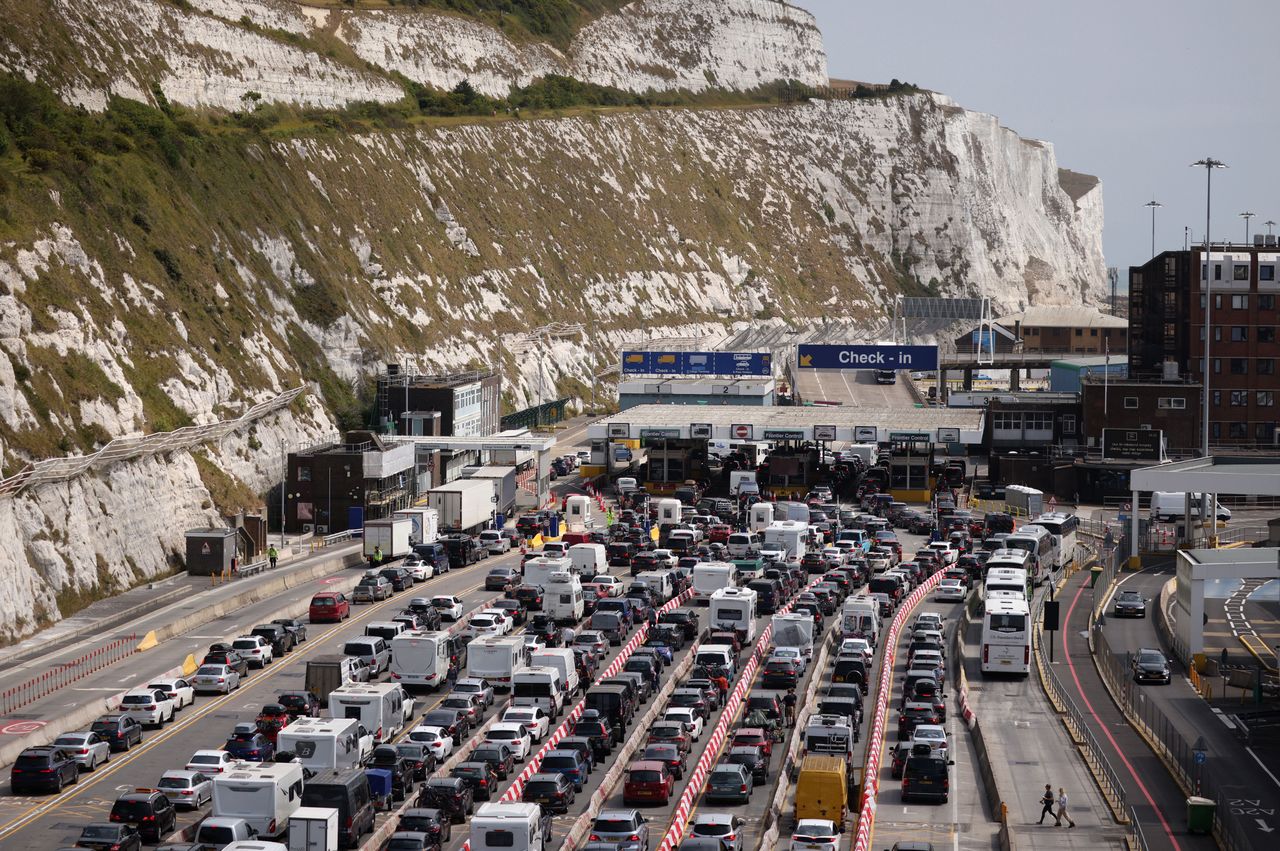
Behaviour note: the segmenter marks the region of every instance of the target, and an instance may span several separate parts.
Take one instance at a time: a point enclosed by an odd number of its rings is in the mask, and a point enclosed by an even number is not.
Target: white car
[[[868,640],[864,638],[847,638],[842,641],[837,656],[848,656],[859,654],[865,659],[867,665],[870,666],[874,657],[874,650]]]
[[[545,639],[542,635],[523,633],[524,647],[531,653],[537,652],[546,649]]]
[[[506,710],[501,718],[501,723],[515,723],[523,725],[530,733],[534,742],[540,743],[548,734],[550,730],[550,720],[548,715],[541,709],[537,707],[513,707]]]
[[[838,851],[841,841],[841,837],[833,821],[822,819],[800,819],[797,824],[792,834],[790,847],[791,851]]]
[[[522,723],[495,723],[486,735],[486,742],[505,744],[512,752],[516,761],[523,762],[528,756],[532,749],[532,736]]]
[[[199,772],[206,775],[221,774],[237,761],[230,753],[220,750],[203,749],[195,752],[185,765],[185,770]]]
[[[157,786],[177,808],[199,809],[205,803],[212,803],[213,781],[209,776],[199,771],[185,770],[168,770],[162,775]]]
[[[948,759],[948,743],[945,729],[940,725],[917,725],[914,729],[910,741],[912,747],[922,744],[928,744],[930,748],[944,759]]]
[[[375,746],[375,738],[373,732],[367,730],[363,724],[357,725],[357,737],[361,754],[360,761],[366,764],[371,757]]]
[[[480,611],[479,614],[484,615],[491,616],[500,621],[502,625],[502,634],[510,634],[514,628],[514,622],[510,612],[504,609],[496,608],[488,608]]]
[[[442,618],[455,622],[461,619],[464,613],[464,604],[460,597],[453,596],[436,596],[431,599],[431,604],[440,614]]]
[[[400,566],[406,570],[415,582],[423,582],[430,578],[434,575],[434,569],[432,565],[427,563],[422,557],[416,554],[411,554],[402,561]]]
[[[229,666],[218,664],[201,665],[191,679],[191,683],[195,691],[200,692],[212,691],[226,694],[238,688],[240,684],[240,677],[236,670]]]
[[[694,741],[700,739],[704,724],[701,716],[697,714],[693,708],[679,707],[673,707],[666,710],[662,717],[662,720],[682,723]]]
[[[838,567],[843,564],[845,553],[837,547],[832,546],[823,549],[821,555],[829,567]]]
[[[232,648],[248,659],[250,667],[264,668],[273,661],[273,652],[271,644],[264,637],[256,635],[246,635],[238,637],[232,641]]]
[[[148,684],[146,688],[162,690],[173,702],[176,710],[181,711],[184,707],[194,704],[194,688],[185,678],[159,679]]]
[[[156,688],[145,687],[130,690],[122,696],[119,708],[120,712],[133,718],[141,724],[160,727],[167,721],[173,721],[176,712],[175,703],[164,691]]]
[[[800,664],[802,678],[807,668],[808,660],[804,655],[800,648],[792,647],[775,647],[767,661],[778,660],[794,661]]]
[[[652,554],[657,561],[657,567],[661,569],[675,569],[678,565],[678,557],[669,549],[661,548],[652,550]]]
[[[510,552],[511,548],[511,539],[499,530],[494,529],[490,530],[485,530],[480,533],[478,542],[481,547],[486,548],[491,555],[498,555]]]
[[[940,581],[936,590],[935,599],[940,601],[963,602],[966,596],[965,590],[959,579],[945,578]]]
[[[958,559],[959,551],[952,548],[949,542],[945,541],[935,541],[928,544],[928,549],[938,554],[944,567],[955,563]]]
[[[621,597],[625,591],[625,586],[620,578],[607,574],[602,574],[594,576],[589,583],[596,585],[605,589],[608,596],[612,598]]]
[[[452,754],[455,746],[454,740],[443,728],[434,726],[417,726],[410,730],[407,739],[412,742],[426,745],[437,761],[442,762]]]
[[[464,630],[464,634],[468,635],[472,640],[486,636],[500,636],[504,634],[506,621],[505,617],[497,617],[486,614],[477,614],[472,616]]]
[[[108,742],[93,731],[78,731],[60,734],[52,744],[56,747],[61,748],[72,756],[81,768],[92,771],[99,765],[108,763],[110,758],[110,747]]]

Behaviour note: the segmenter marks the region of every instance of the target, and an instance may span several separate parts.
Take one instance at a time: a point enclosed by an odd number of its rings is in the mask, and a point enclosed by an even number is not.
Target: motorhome
[[[799,560],[807,550],[810,532],[807,521],[802,522],[797,520],[782,520],[773,522],[763,532],[763,547],[767,549],[780,550],[785,552],[789,560]]]
[[[470,837],[469,846],[472,851],[545,851],[552,841],[549,835],[550,815],[544,817],[541,805],[530,803],[486,803],[477,807],[470,821]]]
[[[734,630],[744,644],[755,639],[756,634],[755,627],[758,597],[755,591],[749,588],[721,588],[712,593],[710,599],[709,625],[712,629]]]
[[[775,518],[774,504],[769,502],[759,502],[752,505],[749,510],[749,518],[748,525],[751,531],[760,532],[772,524]]]
[[[449,635],[445,632],[408,632],[397,636],[391,640],[391,677],[407,689],[436,688],[447,679],[450,665]]]
[[[557,623],[573,624],[581,620],[585,612],[585,599],[581,579],[577,574],[567,571],[563,571],[550,574],[543,585],[543,612]]]
[[[351,769],[360,766],[363,755],[360,739],[360,721],[352,718],[309,718],[304,717],[295,720],[280,730],[277,736],[277,750],[293,752],[303,765],[314,771]]]
[[[331,692],[328,699],[328,706],[331,717],[358,719],[374,736],[374,740],[379,743],[391,740],[403,729],[414,714],[414,699],[408,696],[400,682],[345,685]]]
[[[468,676],[475,678],[485,678],[493,685],[496,691],[509,691],[515,674],[529,665],[529,651],[522,636],[489,636],[477,639],[468,645]]]
[[[659,603],[664,603],[671,599],[674,593],[674,589],[671,574],[666,571],[646,571],[637,575],[636,581],[650,589],[657,595]]]
[[[244,819],[260,838],[277,838],[288,829],[290,817],[301,807],[304,783],[304,764],[267,762],[261,763],[235,762],[213,779],[212,817]]]

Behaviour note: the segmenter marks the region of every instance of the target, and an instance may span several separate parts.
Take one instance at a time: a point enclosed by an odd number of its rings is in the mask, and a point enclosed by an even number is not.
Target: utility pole
[[[1272,220],[1269,220],[1263,223],[1267,226],[1267,234],[1268,236],[1272,235],[1272,229],[1276,222]]]
[[[281,539],[281,551],[285,546],[286,504],[287,472],[287,456],[285,442],[281,440],[282,475],[281,480],[281,515],[280,519],[281,525],[280,535]]]
[[[1203,402],[1202,443],[1202,457],[1208,457],[1209,453],[1210,416],[1211,344],[1212,337],[1211,320],[1213,304],[1210,291],[1210,283],[1212,276],[1210,265],[1211,242],[1210,238],[1211,224],[1211,177],[1214,169],[1227,167],[1224,163],[1211,157],[1206,157],[1192,164],[1192,167],[1202,167],[1206,169],[1206,227],[1204,243],[1205,247],[1203,262],[1202,291],[1205,301],[1203,375],[1204,377],[1202,390]],[[1201,508],[1207,513],[1207,506]]]

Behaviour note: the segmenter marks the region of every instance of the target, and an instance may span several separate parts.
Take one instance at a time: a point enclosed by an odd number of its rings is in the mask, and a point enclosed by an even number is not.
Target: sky
[[[1151,211],[1142,205],[1156,199],[1156,251],[1183,248],[1185,227],[1191,227],[1194,240],[1203,240],[1206,214],[1206,171],[1188,165],[1209,156],[1230,166],[1213,173],[1211,237],[1243,241],[1246,221],[1237,214],[1251,210],[1250,234],[1266,231],[1265,220],[1280,222],[1280,4],[1275,0],[1221,0],[1205,3],[1169,0],[920,0],[909,3],[879,3],[868,0],[790,0],[815,15],[824,38],[831,77],[883,83],[895,77],[950,96],[961,107],[992,114],[1021,135],[1054,143],[1059,166],[1099,176],[1103,184],[1105,257],[1108,266],[1118,266],[1123,288],[1129,267],[1151,258]]]

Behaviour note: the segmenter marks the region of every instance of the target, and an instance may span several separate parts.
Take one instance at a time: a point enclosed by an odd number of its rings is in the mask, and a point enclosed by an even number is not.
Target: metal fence
[[[299,386],[268,400],[254,405],[239,417],[199,426],[190,426],[167,432],[159,432],[143,436],[113,439],[98,451],[87,455],[48,459],[32,463],[16,474],[0,481],[0,497],[15,497],[27,488],[71,479],[87,472],[121,462],[163,453],[187,449],[203,443],[218,440],[260,418],[288,405],[305,390],[305,386]]]
[[[70,662],[56,665],[48,671],[0,693],[0,715],[6,715],[59,690],[78,680],[119,661],[134,653],[139,639],[136,634],[130,634],[97,648]]]

